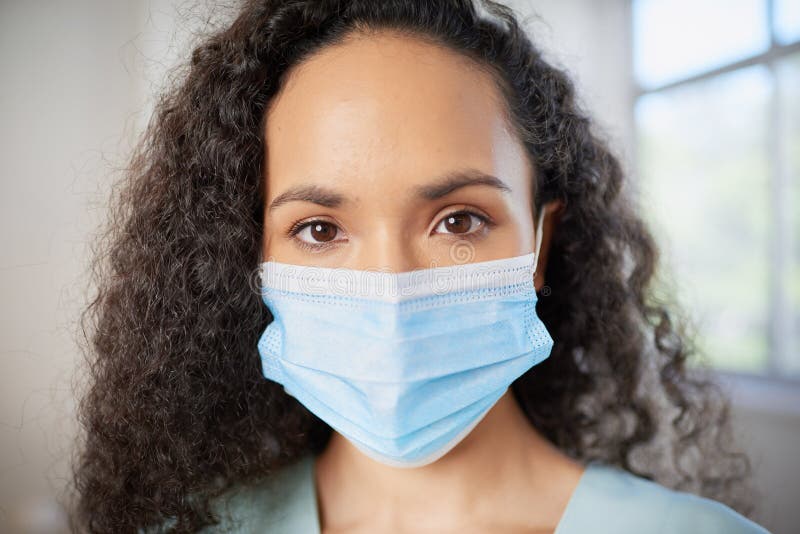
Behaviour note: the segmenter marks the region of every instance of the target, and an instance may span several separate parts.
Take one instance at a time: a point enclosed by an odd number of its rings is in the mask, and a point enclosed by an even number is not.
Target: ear
[[[537,291],[545,284],[544,275],[545,275],[552,234],[566,207],[564,201],[557,199],[544,204],[542,208],[545,212],[543,218],[542,241],[540,247],[540,256],[537,261],[536,272],[534,279],[534,285]],[[535,241],[531,246],[535,248]]]

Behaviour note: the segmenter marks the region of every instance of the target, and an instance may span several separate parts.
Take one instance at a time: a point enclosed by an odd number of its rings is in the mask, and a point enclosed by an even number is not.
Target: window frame
[[[800,52],[800,40],[782,44],[777,37],[775,19],[775,0],[763,0],[768,28],[769,48],[764,51],[665,83],[647,87],[641,86],[636,78],[633,61],[635,43],[631,37],[630,56],[632,91],[631,103],[633,138],[638,143],[640,130],[633,110],[641,97],[670,90],[674,88],[697,83],[756,65],[763,65],[768,71],[772,85],[769,106],[767,145],[770,189],[769,195],[771,212],[769,233],[770,243],[768,303],[767,366],[763,372],[753,372],[737,371],[714,367],[713,371],[721,376],[730,384],[748,382],[750,391],[765,380],[781,386],[785,399],[787,389],[797,391],[792,400],[800,401],[800,376],[786,375],[779,364],[791,358],[791,305],[784,283],[791,265],[791,236],[787,229],[789,225],[789,208],[784,204],[789,195],[791,178],[788,160],[788,142],[781,134],[784,130],[785,122],[781,109],[781,96],[776,63],[783,59]],[[635,34],[634,17],[629,15],[630,36]],[[640,175],[638,158],[634,157],[632,163],[636,174]],[[629,0],[629,14],[632,14],[636,0]],[[796,412],[800,413],[800,402]]]

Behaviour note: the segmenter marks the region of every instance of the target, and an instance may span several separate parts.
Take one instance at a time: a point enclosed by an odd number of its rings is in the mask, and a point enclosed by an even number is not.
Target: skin
[[[292,70],[267,112],[265,154],[264,257],[289,264],[400,271],[504,258],[533,252],[535,239],[531,197],[534,169],[522,146],[505,123],[501,97],[488,74],[453,52],[408,37],[386,33],[354,38],[342,45],[327,48]],[[545,440],[528,421],[509,389],[470,434],[442,458],[424,467],[408,469],[390,467],[368,458],[336,431],[315,465],[315,482],[322,532],[553,532],[585,468]],[[419,197],[419,188],[440,184],[441,177],[469,169],[501,179],[507,190],[483,183],[461,186],[438,198]],[[550,239],[561,205],[554,201],[546,206],[541,254],[535,279],[537,289],[542,286]],[[328,191],[326,205],[285,196],[290,192],[308,184]],[[287,234],[294,224],[315,221],[293,236]],[[472,215],[449,216],[465,209],[488,218],[489,224]],[[309,250],[302,243],[320,246]]]

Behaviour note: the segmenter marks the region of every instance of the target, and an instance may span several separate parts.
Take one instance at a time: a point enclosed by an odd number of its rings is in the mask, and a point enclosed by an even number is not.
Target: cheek
[[[510,219],[509,227],[514,229],[515,237],[523,248],[525,248],[524,253],[531,252],[534,240],[534,224],[532,210],[529,199],[517,198],[509,203]]]
[[[263,221],[262,234],[262,242],[265,246],[276,247],[282,246],[289,234],[287,234],[293,223],[301,219],[306,218],[313,214],[292,205],[282,206],[270,214],[265,213]]]
[[[532,251],[534,236],[532,216],[524,200],[517,198],[512,198],[507,201],[500,212],[502,215],[490,238],[486,240],[486,247],[491,248],[491,254],[495,257],[505,257],[526,254]]]
[[[499,224],[489,231],[486,237],[477,240],[461,239],[453,237],[430,241],[431,245],[427,253],[430,262],[439,265],[446,265],[459,264],[491,260],[522,255],[530,252],[530,243],[526,243],[518,225],[512,220]]]
[[[492,258],[500,258],[521,255],[527,253],[530,246],[524,239],[524,232],[522,232],[518,222],[513,219],[501,227],[496,228],[492,239],[486,241],[486,253],[490,254]]]
[[[288,250],[287,245],[287,240],[282,236],[283,224],[289,224],[285,221],[265,217],[265,221],[262,230],[261,247],[263,256],[272,256],[277,260],[285,255]]]
[[[516,194],[498,201],[494,206],[490,206],[490,213],[495,214],[497,225],[494,231],[492,243],[502,247],[516,256],[530,252],[529,248],[533,242],[533,220],[529,201],[524,194]]]
[[[273,241],[269,235],[268,232],[264,231],[261,242],[261,251],[265,262],[267,258],[274,256]]]

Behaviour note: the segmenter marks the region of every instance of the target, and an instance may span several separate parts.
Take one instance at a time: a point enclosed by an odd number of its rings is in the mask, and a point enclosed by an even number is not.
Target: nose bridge
[[[396,273],[412,270],[422,267],[423,258],[415,245],[414,236],[405,228],[405,224],[401,217],[386,214],[370,215],[365,215],[369,221],[369,231],[363,235],[362,243],[359,249],[356,268],[363,269],[386,271]]]

